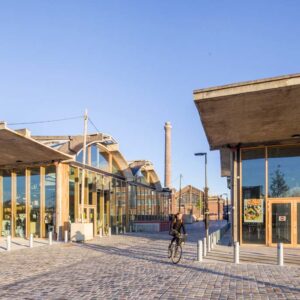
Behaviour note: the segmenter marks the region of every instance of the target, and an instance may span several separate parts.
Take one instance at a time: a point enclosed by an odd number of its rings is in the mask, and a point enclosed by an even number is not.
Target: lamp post
[[[206,240],[208,243],[209,231],[209,216],[208,199],[208,193],[207,176],[207,154],[206,152],[203,152],[199,153],[195,153],[195,156],[205,156],[205,185],[204,192],[205,202],[204,200],[205,206],[205,212],[204,210],[205,218],[205,222]]]

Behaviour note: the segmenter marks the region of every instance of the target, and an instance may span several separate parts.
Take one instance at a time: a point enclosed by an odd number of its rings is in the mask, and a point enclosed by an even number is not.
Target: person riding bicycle
[[[170,235],[174,236],[173,237],[169,246],[170,248],[174,241],[176,241],[177,245],[179,243],[179,239],[182,229],[183,234],[187,234],[186,233],[185,227],[183,221],[183,217],[181,213],[177,213],[174,218],[172,222],[171,221],[170,231]]]

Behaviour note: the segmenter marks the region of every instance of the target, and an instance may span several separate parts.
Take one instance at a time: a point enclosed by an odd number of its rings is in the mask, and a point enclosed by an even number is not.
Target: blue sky
[[[178,188],[179,174],[183,173],[183,185],[190,184],[200,187],[204,185],[203,160],[193,156],[193,152],[210,151],[193,99],[192,90],[217,85],[299,72],[300,54],[300,1],[281,1],[139,1],[0,1],[0,118],[10,123],[52,119],[81,115],[86,107],[99,130],[111,134],[120,143],[121,151],[128,160],[139,159],[149,159],[154,163],[162,181],[164,158],[164,121],[170,121],[173,126],[173,185]],[[28,126],[34,134],[78,134],[82,132],[82,124],[79,119],[66,122]],[[215,150],[208,155],[210,192],[217,195],[226,191],[226,180],[220,177],[219,153]]]

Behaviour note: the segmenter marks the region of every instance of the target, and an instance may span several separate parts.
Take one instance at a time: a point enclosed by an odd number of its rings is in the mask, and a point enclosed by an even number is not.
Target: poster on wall
[[[264,213],[263,208],[263,203],[264,199],[244,199],[244,222],[247,223],[263,223],[263,217]]]

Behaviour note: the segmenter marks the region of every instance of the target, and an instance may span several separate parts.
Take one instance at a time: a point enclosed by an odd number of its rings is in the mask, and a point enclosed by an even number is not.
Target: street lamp
[[[209,216],[208,199],[208,194],[207,177],[207,153],[205,152],[201,152],[199,153],[195,153],[195,156],[205,156],[205,186],[204,190],[205,204],[205,213],[204,211],[205,218],[205,222],[206,240],[208,244],[209,228]]]

